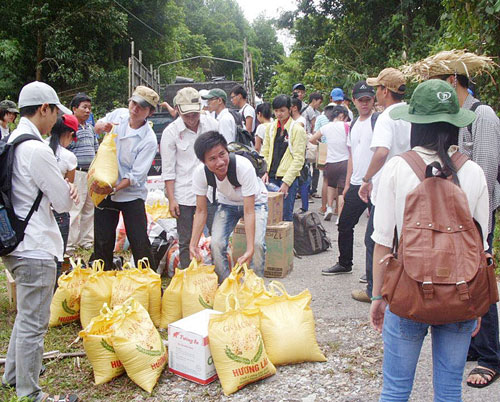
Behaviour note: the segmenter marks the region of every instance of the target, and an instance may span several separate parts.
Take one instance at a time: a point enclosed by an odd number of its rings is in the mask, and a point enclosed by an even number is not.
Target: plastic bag
[[[142,278],[140,273],[137,268],[131,268],[129,263],[125,263],[122,271],[117,271],[116,278],[113,283],[112,289],[111,304],[112,307],[119,305],[129,298],[132,297],[142,305],[147,310],[149,306],[149,286]]]
[[[196,259],[193,259],[189,267],[185,270],[182,289],[182,314],[184,318],[205,309],[212,309],[215,295],[218,284],[218,278],[216,273],[214,272],[215,266],[211,265],[199,265]]]
[[[306,290],[295,296],[290,296],[280,282],[273,281],[269,286],[280,291],[282,295],[275,295],[269,299],[257,300],[255,304],[261,310],[261,321],[260,328],[269,358],[276,365],[280,365],[298,363],[306,361],[326,361],[325,357],[320,350],[316,340],[315,331],[315,325],[313,313],[310,307],[311,297],[310,291]]]
[[[259,327],[259,309],[247,310],[241,310],[237,301],[233,296],[228,296],[226,300],[225,313],[218,315],[212,315],[209,322],[208,331],[210,348],[215,367],[225,395],[233,393],[247,385],[275,374],[276,369],[268,357]],[[231,298],[235,305],[232,309],[228,302]]]
[[[117,135],[114,131],[114,125],[112,131],[106,135],[100,145],[96,155],[89,168],[87,179],[87,185],[90,196],[95,206],[97,206],[108,196],[106,195],[95,192],[92,187],[95,183],[102,188],[108,188],[114,186],[118,179],[118,163],[115,139]]]
[[[84,285],[91,273],[91,270],[81,268],[81,258],[75,264],[74,260],[70,259],[72,270],[68,273],[62,274],[58,280],[58,287],[52,299],[50,307],[50,313],[49,326],[53,327],[79,320],[80,316],[80,298],[82,289]]]
[[[111,327],[116,320],[117,315],[115,314],[105,305],[98,316],[93,318],[89,324],[84,330],[80,331],[79,335],[83,340],[83,345],[87,356],[93,368],[95,383],[97,385],[105,383],[119,376],[125,372],[124,368],[121,362],[118,358],[113,347],[109,344],[112,333]]]
[[[185,270],[176,269],[175,273],[169,285],[165,291],[162,298],[161,315],[160,328],[166,329],[169,324],[182,318],[182,291],[183,281]]]
[[[111,344],[131,380],[146,391],[151,393],[159,378],[168,360],[167,352],[159,333],[152,322],[146,309],[138,302],[131,297],[120,306],[116,308],[117,316],[116,320],[112,327],[113,334],[110,338]]]
[[[155,326],[158,327],[160,326],[161,316],[161,279],[160,275],[155,272],[151,269],[149,260],[146,257],[138,261],[138,270],[140,273],[142,278],[147,285],[149,291],[149,295],[148,312]]]
[[[116,272],[114,271],[104,271],[104,260],[95,260],[92,266],[91,273],[88,278],[81,291],[80,316],[80,321],[82,325],[82,328],[86,328],[92,319],[100,314],[102,308],[105,304],[109,305],[111,301],[112,287]]]

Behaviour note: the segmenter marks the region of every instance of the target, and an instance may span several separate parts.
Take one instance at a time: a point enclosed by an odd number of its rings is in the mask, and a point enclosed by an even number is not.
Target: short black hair
[[[382,85],[380,85],[382,89],[383,88],[387,88],[392,97],[395,101],[402,101],[404,98],[405,94],[403,92],[402,94],[398,93],[397,93]],[[406,85],[402,84],[398,89],[400,91],[406,91]]]
[[[62,116],[59,116],[51,130],[51,134],[49,144],[50,148],[53,150],[54,154],[56,154],[58,146],[60,142],[60,137],[64,134],[68,132],[74,132],[71,128],[65,125]]]
[[[311,101],[317,100],[319,99],[323,101],[324,98],[322,94],[318,92],[314,92],[310,94],[309,99],[309,103],[313,102]]]
[[[237,85],[232,88],[230,93],[236,95],[242,95],[243,100],[244,99],[247,99],[248,94],[244,87],[240,85]]]
[[[324,112],[326,117],[327,117],[330,122],[332,121],[341,114],[344,114],[344,116],[348,116],[348,111],[346,107],[339,105],[331,107],[327,108],[326,107]]]
[[[3,120],[4,118],[7,113],[11,113],[6,109],[0,109],[0,120],[4,121]]]
[[[272,106],[273,109],[278,109],[282,107],[285,107],[289,109],[291,108],[291,100],[290,96],[282,94],[277,96],[273,99]]]
[[[272,115],[272,113],[271,104],[268,102],[264,102],[256,106],[256,114],[260,113],[263,117],[267,119],[271,119]]]
[[[198,136],[194,144],[194,150],[197,157],[201,162],[204,162],[206,152],[219,145],[222,145],[228,152],[228,145],[226,140],[224,136],[217,131],[208,131]]]
[[[466,76],[465,75],[457,74],[456,76],[457,80],[462,87],[469,88],[469,78]],[[443,74],[445,75],[440,75],[435,78],[437,78],[442,80],[446,80],[451,76],[455,74]]]
[[[23,117],[31,117],[35,115],[37,111],[42,105],[34,105],[32,106],[28,106],[22,107],[18,110],[20,110],[20,116]],[[53,110],[58,107],[54,104],[49,104],[51,111],[55,111]]]
[[[296,97],[294,95],[291,100],[291,106],[296,106],[300,114],[302,107],[302,101]]]
[[[92,102],[91,98],[85,93],[81,92],[76,94],[71,101],[70,106],[71,111],[74,108],[78,108],[81,103],[86,101],[91,102]]]

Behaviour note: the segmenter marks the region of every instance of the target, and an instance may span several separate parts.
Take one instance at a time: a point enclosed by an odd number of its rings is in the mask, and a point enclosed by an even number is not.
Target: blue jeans
[[[308,211],[309,203],[309,193],[311,181],[312,180],[310,175],[309,174],[307,179],[304,183],[300,184],[300,190],[299,188],[301,198],[302,208],[304,211]]]
[[[429,327],[431,327],[432,345],[434,402],[447,402],[462,401],[461,395],[462,391],[461,384],[471,335],[476,327],[476,320],[472,320],[456,323],[441,325],[432,325],[421,323],[394,315],[387,307],[385,314],[383,328],[384,355],[383,362],[383,387],[380,401],[385,402],[408,401],[412,388],[417,364],[423,342]]]
[[[293,221],[293,210],[297,192],[299,187],[298,179],[297,177],[289,188],[288,195],[284,198],[283,207],[283,221]],[[273,178],[269,178],[270,183],[277,185],[279,188],[283,184],[282,180],[277,179]]]
[[[216,272],[221,283],[230,273],[227,255],[229,238],[240,218],[244,218],[244,207],[224,204],[219,204],[216,211],[212,227],[211,250]],[[255,234],[254,253],[251,266],[255,271],[258,276],[263,277],[264,275],[266,247],[265,240],[268,210],[267,204],[255,204]]]

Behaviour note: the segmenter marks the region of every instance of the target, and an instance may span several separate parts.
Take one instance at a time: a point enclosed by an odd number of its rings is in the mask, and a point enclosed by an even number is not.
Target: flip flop
[[[468,375],[468,377],[472,375],[477,375],[481,376],[481,377],[488,382],[484,383],[476,383],[478,384],[472,383],[467,381],[467,385],[474,388],[483,388],[488,386],[498,379],[500,377],[500,373],[496,372],[496,371],[484,368],[477,367],[470,371]],[[488,379],[488,377],[492,377],[489,380]]]

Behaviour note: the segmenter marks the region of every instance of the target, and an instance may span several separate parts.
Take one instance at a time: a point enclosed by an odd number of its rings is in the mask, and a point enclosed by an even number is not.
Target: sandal
[[[483,388],[488,386],[498,379],[500,377],[500,373],[497,372],[491,369],[477,367],[470,371],[468,375],[469,378],[472,375],[478,375],[482,377],[482,378],[488,382],[484,383],[472,383],[468,381],[467,380],[467,385],[474,388]]]
[[[40,401],[41,402],[78,402],[79,400],[77,395],[75,394],[55,395],[44,394],[44,395]]]

